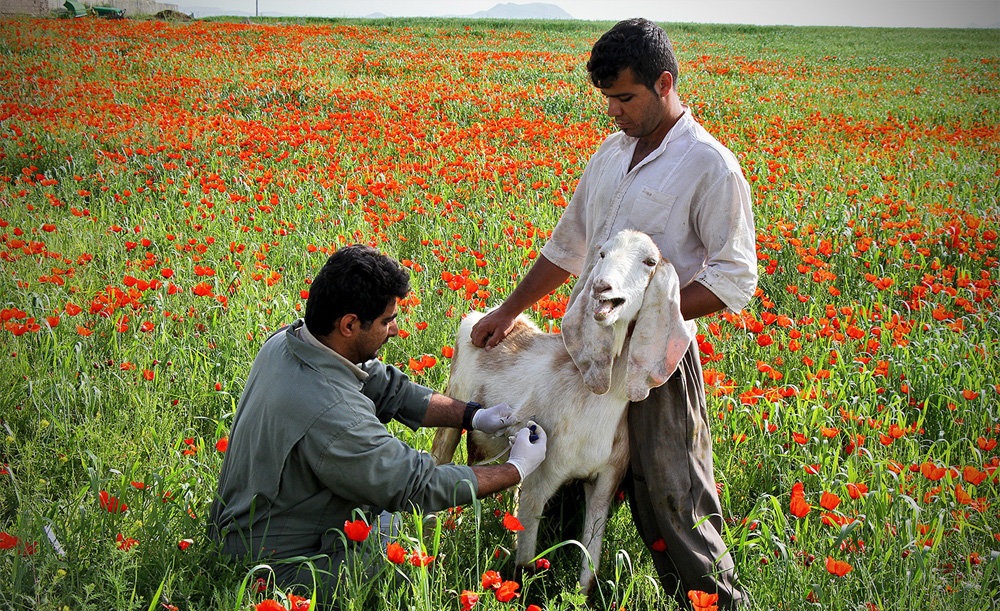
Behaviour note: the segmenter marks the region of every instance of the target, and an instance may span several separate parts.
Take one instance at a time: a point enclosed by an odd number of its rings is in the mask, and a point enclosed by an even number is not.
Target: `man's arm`
[[[510,461],[500,465],[488,465],[471,467],[477,479],[478,496],[482,497],[518,484],[522,480],[521,471],[525,470],[525,475],[535,469],[544,457],[546,448],[547,437],[544,431],[537,424],[529,437],[525,428],[518,435],[525,438],[516,440],[510,454]],[[430,399],[422,426],[438,426],[459,428],[463,426],[463,418],[467,404],[435,392]],[[506,403],[480,411],[510,414],[511,409]],[[493,428],[492,425],[484,428]]]
[[[442,427],[461,428],[465,409],[467,403],[436,392],[430,396],[426,413],[421,423],[422,427]]]
[[[504,464],[475,466],[471,467],[477,479],[478,485],[477,497],[482,498],[510,487],[518,484],[521,480],[519,472],[513,464],[505,463]]]
[[[722,310],[727,306],[709,289],[696,281],[691,283],[680,291],[680,306],[682,315],[685,320],[690,320],[702,317]]]
[[[560,286],[570,276],[569,272],[554,264],[544,256],[540,256],[514,290],[500,306],[483,317],[472,329],[471,338],[474,345],[490,349],[500,343],[512,329],[514,321],[519,314],[543,297]]]
[[[478,480],[478,489],[477,494],[480,498],[516,484],[535,471],[544,459],[547,448],[547,434],[541,426],[531,423],[528,427],[522,428],[514,437],[507,462],[503,465],[481,466],[471,467]]]

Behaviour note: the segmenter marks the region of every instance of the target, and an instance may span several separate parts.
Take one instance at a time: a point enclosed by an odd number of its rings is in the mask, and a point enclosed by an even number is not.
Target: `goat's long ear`
[[[610,327],[598,325],[593,317],[592,279],[589,275],[573,303],[563,317],[561,332],[565,347],[580,372],[587,387],[595,394],[603,394],[609,391],[613,359],[614,333]]]
[[[679,280],[673,266],[664,260],[660,262],[645,292],[643,303],[630,339],[627,372],[627,395],[630,401],[641,401],[647,397],[651,388],[659,387],[674,373],[695,335],[694,323],[683,320],[680,308]]]

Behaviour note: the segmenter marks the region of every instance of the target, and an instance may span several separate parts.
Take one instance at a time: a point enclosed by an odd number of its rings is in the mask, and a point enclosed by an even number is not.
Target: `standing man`
[[[540,464],[545,455],[546,435],[539,427],[533,442],[526,427],[516,436],[507,464],[486,466],[437,465],[430,454],[415,450],[389,433],[384,424],[393,418],[414,429],[420,426],[462,427],[492,433],[504,430],[512,408],[503,404],[483,410],[478,404],[456,401],[412,382],[400,371],[375,359],[381,346],[397,334],[397,300],[410,292],[408,271],[392,259],[365,245],[343,247],[330,257],[311,285],[304,318],[278,331],[265,342],[253,364],[233,422],[210,518],[210,535],[221,544],[222,553],[236,559],[271,562],[279,586],[306,584],[311,592],[313,579],[308,565],[287,559],[308,556],[318,570],[320,603],[329,606],[342,565],[351,553],[339,532],[359,508],[372,525],[381,513],[386,524],[389,512],[419,510],[430,512],[465,503],[517,484]]]
[[[680,100],[677,88],[678,67],[670,41],[663,29],[646,19],[630,19],[617,24],[595,43],[587,67],[591,80],[607,99],[607,110],[620,131],[608,137],[588,163],[571,201],[535,264],[503,304],[482,319],[471,332],[474,344],[490,349],[504,339],[518,314],[562,284],[570,274],[579,275],[589,267],[601,244],[621,229],[630,228],[647,232],[676,270],[681,281],[681,309],[685,319],[693,319],[722,310],[740,311],[752,297],[758,278],[749,186],[734,155],[698,124]],[[736,584],[734,563],[721,537],[722,515],[713,473],[712,445],[698,346],[694,341],[673,377],[628,411],[631,455],[626,485],[637,530],[649,547],[663,587],[686,608],[689,589],[719,594],[719,608],[737,607],[746,597]]]

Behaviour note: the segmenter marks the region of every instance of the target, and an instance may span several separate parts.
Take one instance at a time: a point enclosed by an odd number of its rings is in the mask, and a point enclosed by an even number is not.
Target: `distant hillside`
[[[545,3],[529,3],[523,4],[501,3],[488,10],[474,13],[468,16],[475,18],[527,19],[575,19],[571,15],[557,5]]]
[[[572,20],[574,17],[555,4],[538,2],[520,4],[512,3],[501,3],[488,10],[462,15],[446,15],[450,17],[508,19]],[[175,0],[179,5],[179,10],[186,13],[192,13],[197,17],[204,17],[224,15],[235,16],[253,16],[255,11],[244,8],[232,8],[228,6],[196,5],[184,0]],[[280,16],[325,16],[322,12],[318,13],[314,11],[297,12],[293,9],[261,11],[261,16],[275,17]],[[368,18],[381,18],[389,16],[382,12],[373,12],[364,16]],[[229,5],[233,4],[232,0],[224,0],[221,4]],[[248,7],[254,9],[252,2]],[[429,13],[423,16],[435,16]]]

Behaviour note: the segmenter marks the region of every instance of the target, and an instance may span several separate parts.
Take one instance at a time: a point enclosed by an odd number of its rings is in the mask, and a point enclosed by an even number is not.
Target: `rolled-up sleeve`
[[[707,256],[704,268],[696,275],[695,280],[710,290],[732,311],[736,312],[746,306],[754,294],[758,279],[755,232],[748,184],[739,172],[731,172],[722,176],[704,194],[705,204],[695,208],[698,212],[694,219],[700,239],[704,245]]]

